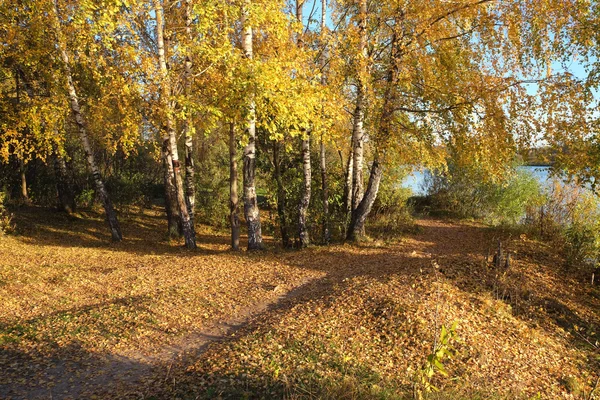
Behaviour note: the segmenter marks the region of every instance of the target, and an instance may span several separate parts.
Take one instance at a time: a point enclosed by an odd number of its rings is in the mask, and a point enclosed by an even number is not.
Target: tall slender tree
[[[237,144],[235,132],[235,125],[232,121],[229,125],[229,152],[230,174],[230,215],[231,237],[231,249],[235,251],[240,251],[240,229],[238,197],[238,174],[237,151]]]
[[[175,179],[173,165],[170,148],[170,139],[168,135],[162,135],[162,141],[161,152],[163,167],[163,183],[165,190],[165,209],[167,218],[168,228],[167,234],[170,239],[179,238],[183,232],[182,231],[182,225],[177,202],[177,190],[175,184]]]
[[[367,0],[358,0],[358,21],[359,39],[358,56],[355,61],[356,65],[356,97],[353,118],[352,145],[352,176],[351,199],[350,203],[352,212],[356,209],[362,199],[363,190],[364,138],[365,134],[364,129],[366,101],[367,51]]]
[[[164,34],[164,18],[163,7],[160,0],[154,0],[153,5],[156,21],[156,37],[158,52],[158,60],[161,74],[160,89],[160,98],[166,124],[165,129],[165,143],[168,139],[168,150],[170,154],[173,171],[175,186],[177,193],[177,205],[181,222],[183,234],[187,248],[191,249],[196,248],[196,241],[194,228],[188,212],[184,194],[184,186],[182,178],[175,132],[175,123],[173,113],[173,108],[170,99],[172,93],[168,73],[165,53]]]
[[[257,198],[255,180],[256,158],[256,116],[254,95],[250,93],[246,105],[246,135],[248,141],[244,149],[243,168],[244,206],[244,212],[247,225],[248,235],[248,250],[259,250],[263,248],[262,232],[261,228],[260,215]],[[250,6],[252,5],[251,0],[244,0],[241,17],[242,27],[242,50],[246,59],[251,63],[253,59],[253,31],[249,17]]]
[[[310,131],[305,130],[301,138],[302,160],[303,183],[298,210],[298,231],[299,241],[298,246],[303,248],[310,245],[310,238],[307,221],[308,215],[308,210],[311,198],[312,176],[310,142]],[[300,27],[297,38],[297,44],[299,48],[303,48],[303,12],[304,0],[297,0],[296,5],[296,17]]]
[[[63,64],[63,70],[67,85],[67,89],[71,108],[77,127],[80,138],[85,152],[88,165],[94,181],[97,193],[101,200],[104,207],[112,238],[113,241],[120,241],[123,239],[117,216],[112,203],[101,176],[88,136],[83,115],[80,107],[79,100],[73,79],[67,46],[61,27],[61,21],[58,0],[54,0],[52,18],[57,49]]]
[[[290,247],[290,235],[288,229],[288,217],[286,209],[286,194],[285,187],[283,182],[281,166],[282,166],[281,151],[282,144],[277,141],[273,141],[273,173],[277,188],[277,210],[279,221],[280,231],[282,244],[284,248]]]
[[[322,189],[323,224],[323,241],[325,244],[329,244],[331,240],[329,209],[329,193],[327,173],[326,144],[325,146],[324,133],[323,131],[320,138],[320,151],[319,155],[321,175]],[[321,73],[321,84],[326,87],[327,84],[326,66],[327,62],[327,47],[325,38],[326,30],[327,0],[321,0],[321,23],[320,27],[321,49],[320,65]]]
[[[195,186],[194,176],[195,172],[194,159],[194,138],[191,112],[188,108],[184,110],[183,132],[185,139],[185,197],[186,203],[193,230],[194,226]],[[188,102],[191,96],[192,78],[192,63],[190,49],[186,49],[184,64],[184,93]],[[187,43],[191,45],[192,39],[192,7],[191,0],[185,0],[185,30]]]

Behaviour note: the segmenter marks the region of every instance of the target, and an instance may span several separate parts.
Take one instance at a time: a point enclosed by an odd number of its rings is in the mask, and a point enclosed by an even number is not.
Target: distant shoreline
[[[521,166],[530,167],[540,167],[551,168],[552,166],[552,164],[542,163],[526,163]]]

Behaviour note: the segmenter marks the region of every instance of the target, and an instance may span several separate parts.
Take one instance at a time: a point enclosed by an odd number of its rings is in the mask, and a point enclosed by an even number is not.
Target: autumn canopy
[[[232,249],[240,248],[240,221],[245,222],[249,249],[262,249],[264,228],[279,237],[285,247],[361,239],[381,185],[392,185],[398,167],[415,166],[445,170],[448,161],[480,171],[488,180],[501,180],[517,154],[541,145],[555,149],[556,166],[593,185],[599,170],[596,103],[598,10],[596,2],[573,0],[499,1],[485,0],[377,1],[180,0],[4,0],[0,5],[0,158],[3,170],[20,171],[22,196],[28,199],[27,179],[35,200],[57,202],[69,213],[88,195],[103,206],[113,240],[123,240],[117,211],[126,204],[157,201],[164,207],[170,237],[184,236],[187,248],[196,248],[194,222],[214,219],[231,227]],[[277,229],[271,228],[271,209],[275,212]],[[264,211],[269,209],[269,223],[263,228]]]

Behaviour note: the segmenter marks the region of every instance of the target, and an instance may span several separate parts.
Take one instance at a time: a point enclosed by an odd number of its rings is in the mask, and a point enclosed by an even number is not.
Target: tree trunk
[[[182,226],[177,203],[177,191],[175,186],[173,166],[170,151],[170,142],[168,136],[163,139],[162,149],[163,167],[163,179],[165,190],[165,208],[168,224],[168,237],[171,239],[179,238],[182,234]]]
[[[72,76],[65,40],[62,34],[57,1],[55,0],[54,5],[54,25],[58,48],[63,62],[64,71],[67,82],[67,86],[71,107],[86,156],[89,168],[91,171],[95,185],[97,194],[100,198],[103,204],[108,222],[111,232],[112,240],[117,242],[122,240],[122,235],[116,214],[111,201],[100,174],[89,140],[85,126],[84,119],[80,107],[78,98]]]
[[[277,212],[278,214],[282,243],[283,248],[290,248],[290,239],[288,229],[288,223],[285,203],[286,205],[286,196],[282,178],[280,153],[280,144],[276,140],[273,144],[273,160],[275,180],[277,185]]]
[[[347,235],[347,240],[352,241],[357,241],[363,236],[365,221],[372,208],[374,202],[377,196],[382,175],[383,170],[378,160],[375,159],[372,166],[367,189],[361,201],[356,209],[352,211],[351,219]]]
[[[353,150],[351,146],[348,156],[347,162],[344,167],[342,153],[340,150],[340,158],[342,162],[342,169],[345,170],[344,198],[343,198],[345,218],[344,221],[344,237],[347,235],[349,222],[350,222],[352,210],[352,199],[353,169]]]
[[[238,213],[238,171],[236,147],[235,128],[234,123],[230,123],[229,145],[230,167],[230,213],[231,235],[231,249],[235,251],[240,251],[240,223]]]
[[[364,123],[363,97],[362,90],[357,90],[357,96],[352,137],[352,142],[353,146],[352,151],[352,165],[351,169],[352,173],[351,178],[350,206],[351,212],[355,210],[362,199],[364,190],[363,187],[363,178],[364,148],[364,138],[363,121]]]
[[[329,223],[329,195],[327,177],[326,149],[323,137],[321,133],[320,148],[320,163],[322,187],[323,222],[323,243],[327,245],[331,242],[331,235]],[[321,25],[320,30],[322,46],[323,46],[321,56],[321,83],[323,86],[327,85],[327,76],[325,72],[326,60],[325,35],[327,0],[322,0],[321,5]]]
[[[55,150],[54,161],[54,167],[56,186],[58,196],[59,208],[68,214],[75,212],[76,208],[75,197],[72,188],[71,182],[64,158]]]
[[[364,148],[364,126],[365,86],[364,77],[366,73],[366,62],[367,56],[366,52],[367,38],[367,4],[366,0],[359,0],[359,36],[360,36],[358,61],[356,107],[355,105],[352,139],[353,156],[352,161],[353,166],[351,200],[351,208],[353,212],[358,206],[363,196],[363,178]]]
[[[188,212],[184,194],[183,181],[181,175],[174,124],[172,108],[169,97],[170,97],[171,91],[166,62],[164,42],[164,33],[163,10],[159,0],[154,0],[154,9],[156,17],[156,35],[158,51],[158,60],[160,65],[161,77],[161,102],[163,110],[166,115],[166,133],[165,142],[168,137],[169,148],[173,170],[177,202],[185,243],[187,248],[192,249],[196,248],[196,240],[193,225]]]
[[[186,109],[183,129],[185,140],[185,168],[186,172],[185,177],[185,198],[189,216],[192,224],[192,230],[194,227],[195,190],[195,185],[194,180],[195,170],[193,154],[193,141],[192,118],[189,110]],[[185,62],[185,72],[184,76],[185,82],[185,94],[188,99],[191,94],[192,66],[190,55],[186,53]],[[191,0],[186,0],[186,34],[188,41],[192,40],[191,28],[192,22]]]
[[[400,56],[397,44],[397,36],[394,35],[391,42],[391,59],[393,60],[388,71],[386,79],[387,84],[385,93],[383,97],[383,101],[381,117],[377,131],[377,137],[380,141],[380,145],[384,154],[390,135],[393,117],[393,108],[396,97],[396,91],[397,79],[399,71],[398,61]],[[359,240],[364,234],[364,227],[366,219],[378,194],[379,187],[383,174],[383,170],[379,159],[379,155],[376,153],[371,169],[367,190],[357,208],[353,210],[350,224],[347,235],[347,239],[353,241]]]
[[[325,144],[324,143],[323,138],[321,138],[320,149],[320,156],[321,176],[322,180],[323,222],[323,242],[328,245],[331,240],[329,209],[329,194],[327,178],[327,172]]]
[[[307,217],[311,194],[311,184],[312,178],[310,146],[310,136],[307,135],[307,138],[302,140],[302,150],[303,172],[303,186],[299,206],[299,217],[298,224],[299,242],[298,247],[303,248],[310,246],[310,240],[307,222]]]
[[[307,224],[308,209],[310,204],[311,194],[311,189],[312,173],[310,155],[310,135],[307,131],[302,139],[301,147],[302,149],[303,173],[303,185],[298,208],[299,213],[298,218],[298,233],[299,241],[297,247],[302,248],[308,247],[310,244],[310,237]],[[296,0],[296,18],[302,28],[303,25],[303,12],[304,0]],[[303,33],[302,31],[298,33],[297,40],[298,47],[303,47]]]
[[[248,236],[248,250],[259,250],[263,248],[260,216],[257,199],[255,183],[256,151],[256,120],[255,104],[252,94],[248,100],[246,112],[247,116],[246,134],[248,138],[248,142],[244,149],[243,168],[244,206],[244,213],[247,224]],[[253,31],[247,20],[250,0],[245,0],[242,12],[242,48],[244,55],[248,60],[252,60],[253,56]]]
[[[27,182],[26,173],[26,166],[23,160],[19,160],[19,164],[21,183],[21,197],[22,199],[25,204],[29,204],[30,200],[28,196]]]

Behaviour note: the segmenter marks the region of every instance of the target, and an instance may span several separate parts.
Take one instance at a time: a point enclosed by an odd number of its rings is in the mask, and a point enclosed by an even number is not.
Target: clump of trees
[[[231,226],[231,248],[240,248],[241,221],[245,222],[249,249],[261,249],[263,229],[276,230],[284,247],[306,247],[312,242],[361,239],[385,175],[403,164],[443,168],[450,152],[458,166],[471,164],[492,177],[500,177],[515,155],[542,136],[552,145],[581,155],[575,159],[557,157],[561,166],[592,180],[595,175],[593,94],[597,65],[595,56],[596,5],[578,1],[546,0],[533,2],[474,0],[439,1],[295,0],[202,0],[20,0],[0,3],[0,153],[4,183],[26,201],[57,202],[63,211],[74,212],[77,195],[92,188],[103,206],[113,240],[123,240],[115,207],[131,202],[150,203],[155,196],[163,198],[169,237],[184,237],[187,248],[196,248],[195,223],[202,219]],[[591,68],[589,78],[577,78],[555,65],[572,62],[575,55]],[[271,228],[261,213],[269,203],[276,212],[277,228]]]

